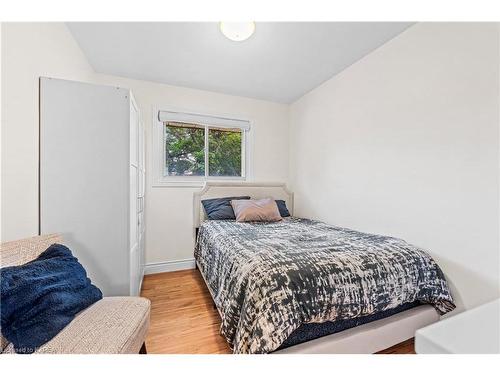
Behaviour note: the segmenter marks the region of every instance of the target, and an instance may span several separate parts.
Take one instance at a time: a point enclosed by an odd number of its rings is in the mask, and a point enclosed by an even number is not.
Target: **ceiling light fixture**
[[[254,33],[255,29],[255,22],[220,22],[220,29],[223,35],[229,39],[233,41],[243,41],[247,39]]]

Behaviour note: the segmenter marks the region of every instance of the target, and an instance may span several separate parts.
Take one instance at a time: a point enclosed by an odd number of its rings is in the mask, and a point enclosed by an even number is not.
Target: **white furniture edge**
[[[190,258],[192,259],[187,259],[167,261],[162,262],[150,263],[146,264],[144,272],[145,275],[168,272],[178,271],[182,270],[193,269],[195,268],[195,262],[194,258]]]
[[[415,351],[420,354],[500,354],[500,298],[462,312],[417,331],[415,337]]]
[[[224,182],[206,182],[201,190],[197,191],[193,194],[193,227],[197,229],[206,218],[204,210],[201,203],[203,199],[217,198],[246,195],[256,199],[268,197],[285,200],[288,209],[291,215],[293,215],[294,202],[293,201],[293,192],[288,190],[285,183],[277,182]]]

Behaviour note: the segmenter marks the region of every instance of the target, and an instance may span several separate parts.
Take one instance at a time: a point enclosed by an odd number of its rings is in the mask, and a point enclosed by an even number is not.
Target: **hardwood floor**
[[[414,345],[414,339],[412,338],[410,339],[405,341],[389,348],[384,350],[377,353],[375,354],[415,354]]]
[[[186,270],[145,276],[141,295],[150,299],[152,303],[150,328],[146,342],[148,353],[197,354],[230,353],[229,347],[225,340],[219,333],[220,319],[217,310],[213,308],[212,300],[201,276],[197,270]]]
[[[223,337],[219,334],[220,318],[217,311],[213,306],[212,299],[203,279],[197,270],[187,270],[151,275],[146,275],[143,282],[141,295],[152,301],[150,328],[146,342],[148,353],[167,354],[206,354],[231,353],[229,346]],[[414,354],[413,338],[390,348],[379,353],[381,354]]]

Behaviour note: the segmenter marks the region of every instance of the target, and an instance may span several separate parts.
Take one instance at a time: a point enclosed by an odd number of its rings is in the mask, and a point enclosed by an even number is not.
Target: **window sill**
[[[200,188],[204,186],[205,182],[206,181],[186,182],[182,181],[184,182],[161,182],[153,183],[152,187],[155,188],[173,188],[171,187],[178,188]]]
[[[237,178],[224,178],[213,178],[205,180],[188,181],[184,180],[180,181],[158,181],[153,183],[152,186],[154,188],[199,188],[203,188],[206,182],[219,182],[223,181],[232,182],[244,182],[247,180],[245,177]]]

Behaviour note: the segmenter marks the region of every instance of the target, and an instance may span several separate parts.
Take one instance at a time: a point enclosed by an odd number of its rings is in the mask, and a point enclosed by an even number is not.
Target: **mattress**
[[[318,337],[313,332],[333,333],[345,326],[362,322],[361,318],[372,319],[412,303],[431,304],[441,314],[451,311],[455,306],[443,273],[429,254],[423,250],[397,238],[364,233],[311,220],[298,218],[289,218],[277,223],[239,223],[232,221],[206,221],[199,229],[195,251],[195,258],[221,316],[221,332],[235,353],[268,353],[291,343]],[[341,322],[336,326],[325,324],[320,330],[314,323]]]

